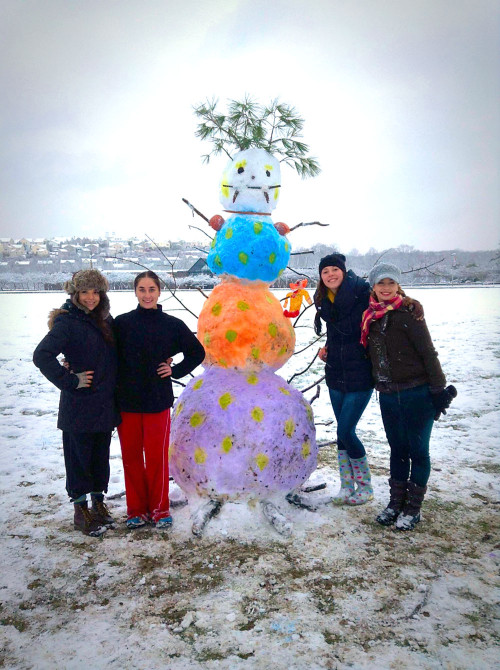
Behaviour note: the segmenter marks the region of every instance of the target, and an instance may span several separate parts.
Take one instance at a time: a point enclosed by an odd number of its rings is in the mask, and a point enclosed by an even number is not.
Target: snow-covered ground
[[[403,534],[379,526],[372,520],[387,498],[388,452],[375,395],[358,427],[372,466],[376,500],[360,508],[323,507],[314,513],[277,502],[294,525],[293,537],[284,540],[266,521],[257,505],[226,504],[199,540],[191,535],[190,516],[200,501],[174,510],[175,526],[169,535],[149,528],[129,533],[124,527],[125,498],[113,498],[108,504],[121,524],[95,540],[72,530],[72,506],[67,502],[60,434],[56,429],[58,393],[31,363],[32,350],[45,333],[47,312],[63,302],[63,294],[0,294],[0,372],[0,496],[3,523],[0,621],[1,667],[26,669],[141,668],[183,670],[200,668],[229,670],[244,668],[300,670],[358,668],[482,669],[498,667],[497,570],[500,559],[498,532],[498,492],[500,413],[500,288],[465,288],[459,289],[410,290],[421,301],[448,380],[460,391],[447,416],[435,424],[431,448],[433,467],[422,523],[413,533]],[[328,482],[327,492],[336,489],[338,478],[334,446],[321,448],[318,469],[310,479]],[[119,443],[113,438],[110,496],[124,490]],[[318,345],[293,358],[281,373],[284,378],[306,367]],[[313,405],[318,424],[332,420],[326,387]],[[112,313],[117,314],[136,306],[132,293],[111,293]],[[317,362],[307,374],[293,380],[298,389],[306,388],[323,370]],[[203,299],[197,292],[184,292],[181,297],[198,313]],[[317,427],[320,442],[335,440],[335,425]],[[297,328],[298,350],[313,337],[311,329]],[[164,304],[169,311],[181,307],[171,299]],[[311,309],[298,324],[311,324]],[[183,315],[193,329],[196,321]]]

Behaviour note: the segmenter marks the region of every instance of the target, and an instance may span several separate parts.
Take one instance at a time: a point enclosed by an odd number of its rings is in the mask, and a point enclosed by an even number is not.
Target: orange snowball
[[[249,369],[259,369],[265,366],[275,370],[283,366],[293,353],[295,344],[295,333],[289,319],[284,316],[281,304],[272,294],[264,283],[252,285],[247,285],[233,281],[226,281],[215,287],[204,305],[198,320],[198,337],[206,350],[205,366],[233,367]]]

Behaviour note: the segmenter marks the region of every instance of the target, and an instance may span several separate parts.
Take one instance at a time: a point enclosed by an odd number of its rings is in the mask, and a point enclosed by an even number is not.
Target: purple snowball
[[[174,408],[171,434],[170,457],[170,471],[178,485],[188,494],[195,493],[215,499],[262,498],[280,491],[288,492],[306,481],[318,464],[313,412],[303,395],[270,370],[264,370],[257,373],[236,371],[212,367],[190,382],[179,398]]]

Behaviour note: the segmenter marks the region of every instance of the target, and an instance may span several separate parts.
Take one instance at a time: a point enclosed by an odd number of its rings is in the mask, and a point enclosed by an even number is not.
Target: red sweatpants
[[[169,479],[168,456],[170,425],[170,409],[157,413],[121,413],[122,422],[118,428],[124,471],[128,518],[143,515],[150,516],[154,522],[169,515]]]

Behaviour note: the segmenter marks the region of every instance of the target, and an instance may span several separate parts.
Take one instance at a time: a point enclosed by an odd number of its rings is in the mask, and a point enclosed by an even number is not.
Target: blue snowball
[[[229,217],[217,234],[207,259],[207,263],[212,272],[217,275],[226,274],[249,280],[259,280],[267,282],[274,282],[287,266],[290,255],[291,246],[288,240],[277,232],[273,225],[271,217],[251,215],[236,214]]]

